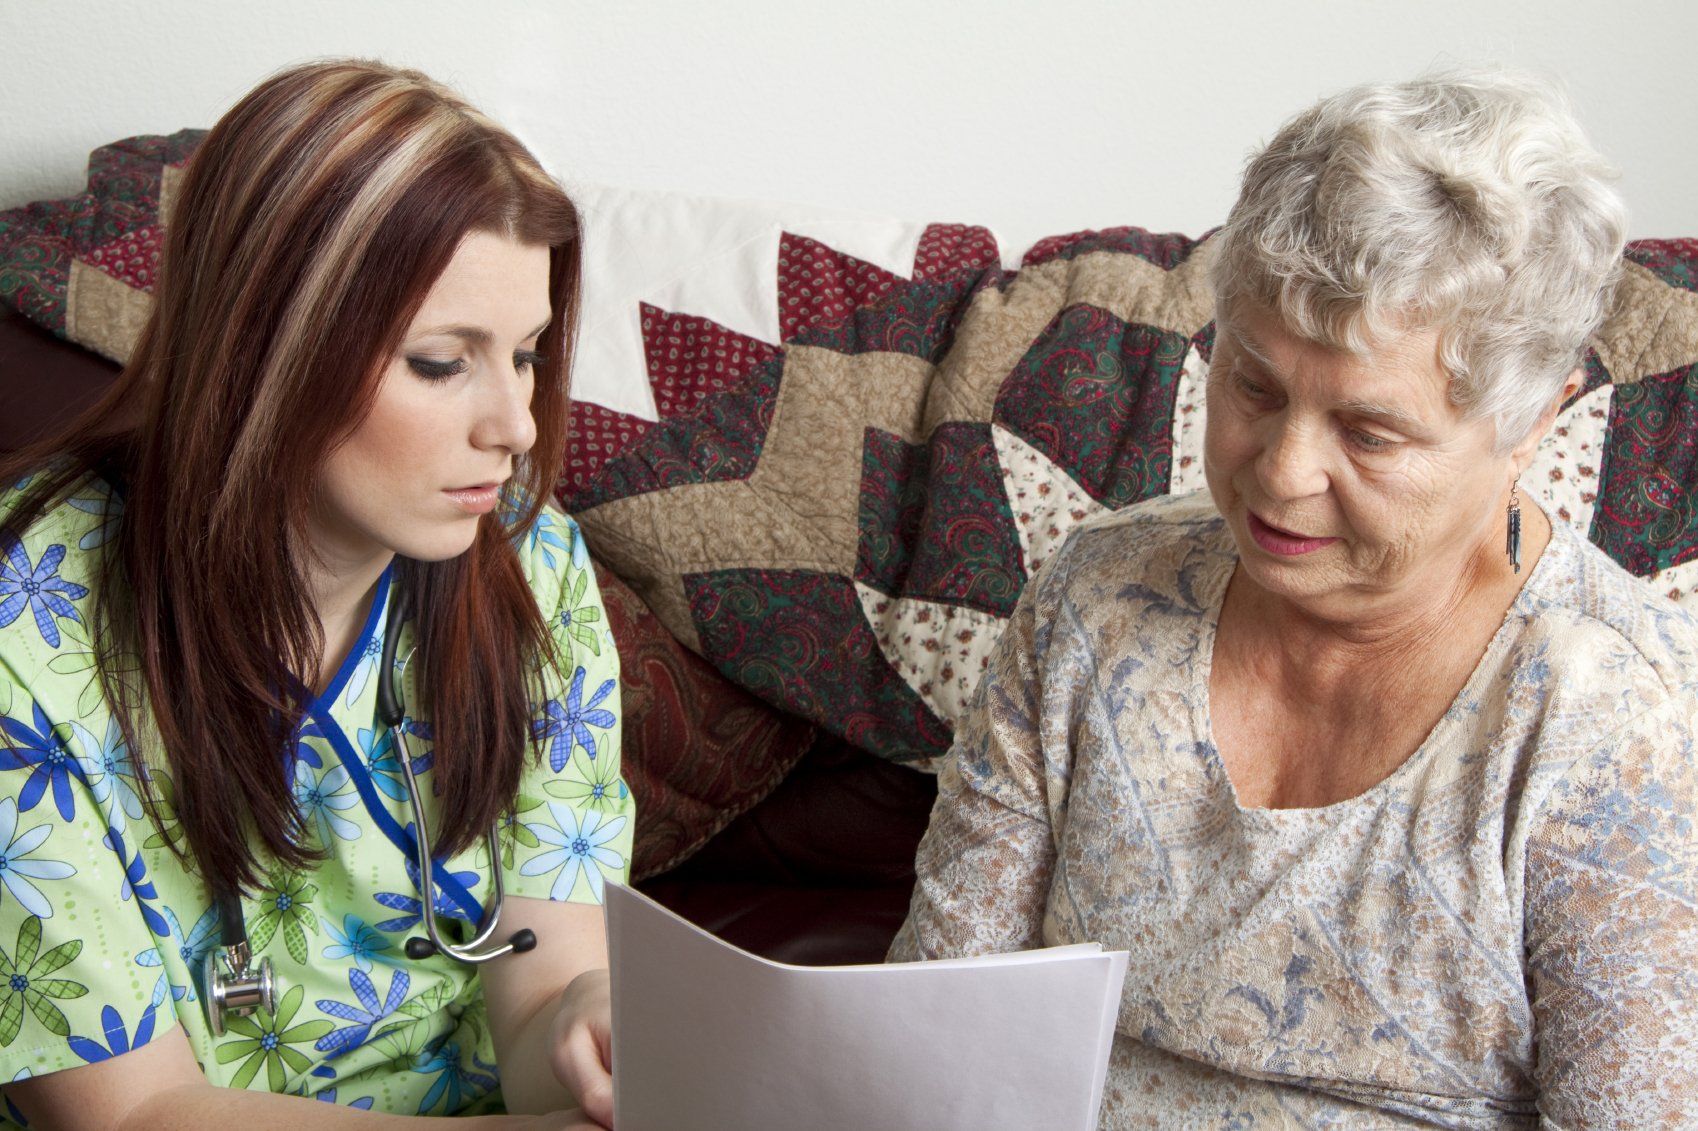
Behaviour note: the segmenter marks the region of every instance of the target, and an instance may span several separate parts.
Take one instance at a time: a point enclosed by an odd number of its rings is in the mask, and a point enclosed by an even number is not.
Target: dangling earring
[[[1512,483],[1511,497],[1507,509],[1507,524],[1506,553],[1512,564],[1515,573],[1520,574],[1521,513],[1518,496],[1518,479]]]

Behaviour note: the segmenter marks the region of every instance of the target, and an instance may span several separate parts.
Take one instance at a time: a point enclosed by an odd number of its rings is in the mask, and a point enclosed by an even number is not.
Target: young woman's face
[[[515,460],[532,446],[536,433],[531,411],[537,339],[549,320],[549,249],[478,231],[467,236],[429,293],[384,372],[370,413],[325,460],[313,517],[315,548],[330,570],[355,568],[395,553],[426,562],[458,556],[471,546],[480,517],[495,508],[498,490],[513,472]]]

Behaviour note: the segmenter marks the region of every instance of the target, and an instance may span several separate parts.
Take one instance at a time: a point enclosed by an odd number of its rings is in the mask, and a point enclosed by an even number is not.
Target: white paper
[[[1127,956],[1089,944],[947,961],[868,966],[800,967],[767,961],[726,944],[630,889],[609,884],[605,895],[612,984],[615,1121],[619,1131],[989,1131],[1001,1128],[1091,1131],[1096,1124]]]

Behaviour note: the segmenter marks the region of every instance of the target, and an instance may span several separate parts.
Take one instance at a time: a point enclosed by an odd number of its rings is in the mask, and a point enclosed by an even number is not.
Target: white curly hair
[[[1437,327],[1452,400],[1469,418],[1493,417],[1499,455],[1524,440],[1584,356],[1586,343],[1602,321],[1617,276],[1626,232],[1626,208],[1609,182],[1615,173],[1587,140],[1564,96],[1542,80],[1507,71],[1449,71],[1402,83],[1362,85],[1327,98],[1292,118],[1248,164],[1239,197],[1222,231],[1211,275],[1218,314],[1229,322],[1235,305],[1246,298],[1279,314],[1291,333],[1329,347],[1361,354],[1405,330]]]

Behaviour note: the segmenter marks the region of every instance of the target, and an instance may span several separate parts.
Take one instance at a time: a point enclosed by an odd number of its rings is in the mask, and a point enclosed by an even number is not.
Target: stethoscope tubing
[[[461,964],[474,967],[507,955],[529,951],[537,945],[534,931],[521,928],[500,945],[482,950],[498,931],[505,891],[499,855],[499,822],[492,824],[485,834],[491,877],[491,895],[485,906],[475,937],[466,944],[454,944],[443,938],[437,922],[435,864],[421,790],[415,774],[405,726],[404,701],[396,684],[395,650],[406,613],[404,588],[390,585],[378,684],[378,717],[390,731],[406,784],[414,825],[414,856],[421,892],[420,916],[426,936],[409,938],[403,949],[409,959],[424,960],[437,953]],[[215,1038],[223,1035],[225,1014],[246,1015],[261,1007],[271,1013],[275,1008],[275,980],[269,959],[262,957],[254,968],[239,897],[234,891],[218,893],[222,945],[207,955],[204,966],[205,998],[210,1029]]]

